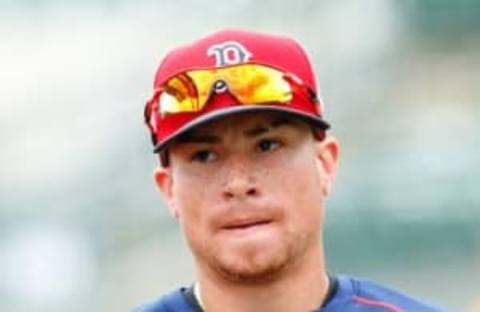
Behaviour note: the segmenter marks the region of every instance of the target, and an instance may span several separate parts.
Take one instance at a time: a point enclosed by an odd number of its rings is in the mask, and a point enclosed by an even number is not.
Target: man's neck
[[[214,312],[227,310],[232,312],[267,311],[285,312],[296,311],[310,311],[319,308],[322,304],[326,296],[329,285],[329,280],[325,270],[323,255],[320,249],[314,251],[314,253],[302,259],[301,263],[296,264],[286,270],[279,278],[267,283],[252,285],[244,285],[228,281],[218,276],[213,277],[200,275],[197,291],[198,300],[206,312]]]

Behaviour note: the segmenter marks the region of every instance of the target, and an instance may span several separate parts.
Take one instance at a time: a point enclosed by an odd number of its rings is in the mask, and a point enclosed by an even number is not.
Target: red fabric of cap
[[[251,54],[247,61],[241,63],[250,63],[266,65],[287,72],[292,73],[299,77],[305,84],[313,90],[317,91],[316,82],[312,67],[304,50],[296,41],[284,36],[277,36],[266,34],[242,30],[223,30],[206,37],[187,45],[181,46],[171,51],[164,59],[157,71],[154,84],[155,87],[159,86],[171,77],[183,72],[194,69],[205,69],[218,67],[215,57],[208,54],[209,49],[213,46],[228,42],[236,42],[241,44]]]
[[[187,45],[181,46],[168,53],[160,65],[155,76],[154,89],[158,88],[169,79],[183,72],[198,69],[208,69],[247,63],[265,65],[296,76],[309,88],[318,94],[316,81],[312,66],[303,48],[294,40],[284,36],[279,36],[243,30],[224,30],[212,34]],[[303,99],[298,99],[294,97],[289,105],[280,104],[276,105],[241,105],[233,98],[221,97],[208,103],[202,111],[194,113],[187,113],[173,114],[162,117],[158,113],[153,113],[147,122],[154,138],[156,152],[162,149],[177,136],[202,122],[205,122],[221,115],[222,111],[226,113],[257,109],[261,110],[270,109],[294,114],[324,129],[329,128],[328,124],[321,119],[321,104]]]

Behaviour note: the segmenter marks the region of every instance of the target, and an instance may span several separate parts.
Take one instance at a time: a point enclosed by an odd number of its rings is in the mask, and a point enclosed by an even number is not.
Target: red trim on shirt
[[[396,306],[392,304],[386,302],[375,300],[365,298],[358,296],[353,296],[353,300],[359,302],[357,303],[378,307],[382,307],[388,309],[389,312],[403,312],[403,310]]]

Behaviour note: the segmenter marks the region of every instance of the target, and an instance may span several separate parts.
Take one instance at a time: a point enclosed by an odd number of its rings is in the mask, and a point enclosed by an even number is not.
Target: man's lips
[[[230,230],[240,229],[244,229],[257,226],[265,225],[270,223],[273,221],[269,220],[265,219],[266,220],[255,220],[243,221],[233,222],[223,226],[223,229]]]
[[[271,219],[265,219],[261,218],[263,219],[250,219],[234,220],[229,222],[222,226],[222,230],[230,231],[235,232],[242,232],[244,231],[256,229],[270,224],[273,222]]]

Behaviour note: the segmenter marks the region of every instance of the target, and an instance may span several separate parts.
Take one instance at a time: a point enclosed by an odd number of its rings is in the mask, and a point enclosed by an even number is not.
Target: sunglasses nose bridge
[[[214,93],[221,93],[225,92],[230,89],[229,88],[228,84],[224,79],[220,78],[218,78],[213,82],[212,89]]]

